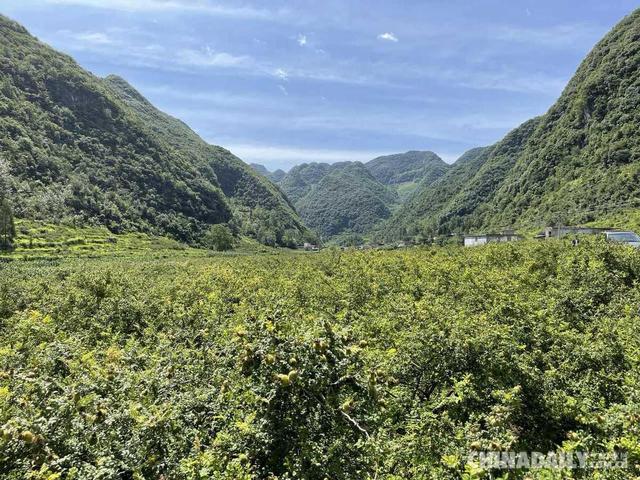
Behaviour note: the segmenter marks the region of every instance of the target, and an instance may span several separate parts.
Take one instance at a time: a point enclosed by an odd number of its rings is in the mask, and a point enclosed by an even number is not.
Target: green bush
[[[312,256],[296,254],[157,259],[71,259],[16,261],[0,265],[0,475],[6,479],[43,478],[310,479],[637,478],[640,458],[640,356],[640,256],[637,250],[598,241],[584,241],[577,248],[561,242],[506,244],[467,249],[452,247],[359,252],[330,250]],[[464,459],[477,450],[627,452],[630,466],[626,470],[518,471],[485,471]]]

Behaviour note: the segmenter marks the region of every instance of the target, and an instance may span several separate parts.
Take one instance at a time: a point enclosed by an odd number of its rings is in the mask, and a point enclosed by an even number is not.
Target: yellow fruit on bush
[[[20,433],[20,439],[25,442],[30,444],[35,443],[37,439],[36,435],[29,431],[24,431]]]
[[[342,411],[347,412],[349,412],[353,407],[354,400],[351,397],[344,402],[342,403],[341,407],[340,407]]]
[[[293,382],[297,380],[299,378],[299,374],[297,370],[293,370],[289,372],[288,377],[291,382]]]
[[[274,364],[276,359],[276,356],[273,354],[267,354],[265,357],[265,362],[270,365]]]
[[[280,381],[280,383],[284,386],[289,386],[291,382],[289,375],[283,374],[277,374],[276,377],[276,379]]]
[[[297,365],[298,362],[296,358],[295,357],[291,357],[289,360],[289,364],[293,366]]]

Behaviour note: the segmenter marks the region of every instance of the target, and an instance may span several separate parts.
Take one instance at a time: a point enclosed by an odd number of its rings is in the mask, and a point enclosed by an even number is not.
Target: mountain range
[[[411,166],[417,152],[378,158],[364,165],[377,181],[395,190],[396,197],[379,196],[387,210],[371,208],[379,214],[379,221],[366,221],[358,231],[386,240],[426,238],[441,234],[495,231],[506,229],[530,230],[550,224],[616,224],[622,226],[637,222],[637,210],[640,205],[640,30],[640,9],[621,21],[586,57],[556,103],[543,115],[523,123],[494,145],[472,149],[450,166],[436,161],[428,172]],[[280,182],[280,186],[300,210],[304,220],[317,229],[316,213],[322,214],[322,224],[330,224],[324,210],[303,210],[305,194],[321,195],[322,184],[316,184],[330,167],[312,164],[294,168]],[[331,192],[337,204],[345,205],[343,199]]]
[[[273,180],[293,203],[305,223],[324,239],[333,238],[337,236],[369,234],[391,215],[402,204],[419,185],[426,187],[446,173],[450,166],[434,153],[427,151],[411,151],[405,153],[378,157],[366,163],[345,161],[332,164],[324,163],[309,163],[295,166],[288,173],[270,172],[262,165],[252,165],[255,170]]]
[[[286,171],[271,172],[260,164],[248,165],[226,149],[206,143],[184,123],[156,109],[124,79],[114,76],[99,78],[81,68],[73,59],[44,45],[16,23],[0,15],[0,162],[16,217],[77,224],[104,225],[114,232],[137,231],[170,236],[187,243],[198,243],[212,225],[224,224],[237,235],[250,237],[269,245],[292,245],[314,239],[315,233],[325,240],[357,235],[390,240],[424,238],[442,234],[487,231],[508,228],[527,230],[553,223],[626,222],[637,215],[640,197],[640,9],[623,19],[587,56],[555,104],[545,114],[521,124],[494,145],[472,149],[450,166],[432,152],[413,151],[380,157],[367,162],[305,163]]]

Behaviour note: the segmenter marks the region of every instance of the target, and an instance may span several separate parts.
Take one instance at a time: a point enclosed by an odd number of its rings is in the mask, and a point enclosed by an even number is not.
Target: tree
[[[204,245],[205,247],[214,249],[218,251],[225,251],[233,248],[233,241],[234,239],[229,228],[221,224],[217,224],[210,227],[210,228],[204,237]]]
[[[12,182],[12,179],[10,170],[9,165],[5,158],[0,155],[0,199],[9,197],[10,186]]]
[[[16,234],[14,219],[10,204],[5,198],[0,198],[0,250],[8,250],[12,248],[14,239]]]

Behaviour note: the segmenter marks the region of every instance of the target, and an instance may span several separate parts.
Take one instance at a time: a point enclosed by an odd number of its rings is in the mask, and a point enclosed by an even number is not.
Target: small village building
[[[517,241],[522,240],[522,237],[511,231],[505,231],[501,233],[488,234],[468,235],[464,235],[464,246],[467,247],[479,246],[491,243],[499,243]]]
[[[563,226],[559,227],[548,227],[534,237],[537,239],[541,239],[545,240],[550,239],[559,239],[567,236],[580,235],[595,235],[603,233],[606,231],[611,231],[611,228],[584,227],[580,226]]]
[[[303,247],[305,251],[318,251],[319,249],[319,247],[317,245],[309,243],[304,243]]]

